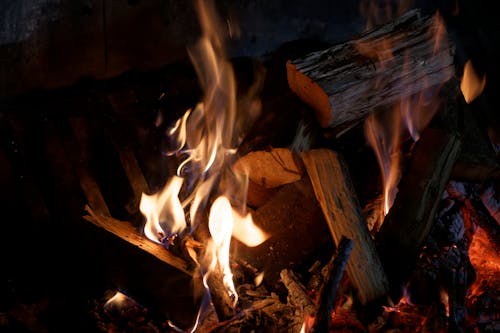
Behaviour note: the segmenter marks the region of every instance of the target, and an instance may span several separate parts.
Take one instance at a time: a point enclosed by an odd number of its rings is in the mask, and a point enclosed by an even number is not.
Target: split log
[[[303,167],[300,160],[288,148],[274,148],[268,151],[254,151],[247,154],[239,159],[234,163],[233,168],[237,173],[248,174],[249,179],[255,183],[266,188],[273,188],[297,181],[301,179],[303,172]]]
[[[99,227],[104,229],[131,244],[138,247],[166,263],[189,275],[193,274],[192,269],[186,261],[176,256],[171,253],[161,245],[154,242],[140,235],[135,227],[131,223],[124,221],[120,221],[108,216],[102,215],[94,211],[88,205],[85,208],[88,215],[84,215],[84,219]]]
[[[334,310],[337,293],[341,280],[343,276],[354,244],[353,241],[345,237],[343,237],[340,242],[335,254],[328,263],[326,267],[325,282],[319,292],[319,301],[317,307],[318,309],[315,323],[313,328],[313,332],[327,332],[331,319],[331,315]]]
[[[378,250],[392,289],[394,299],[398,299],[401,295],[401,288],[411,272],[421,250],[421,246],[431,230],[438,204],[449,178],[454,164],[460,152],[461,142],[457,135],[433,128],[428,128],[423,131],[421,138],[414,147],[410,161],[401,179],[393,206],[386,217],[377,237]]]
[[[255,247],[248,247],[234,239],[231,243],[231,255],[238,260],[244,260],[261,272],[265,274],[264,283],[269,290],[274,290],[279,283],[281,269],[288,268],[292,265],[308,264],[308,260],[316,259],[315,253],[324,253],[325,247],[331,246],[331,242],[321,209],[315,197],[311,183],[308,177],[304,177],[296,182],[282,186],[270,200],[252,213],[254,223],[271,236],[265,242]]]
[[[269,150],[254,151],[247,154],[236,161],[233,166],[233,170],[238,174],[248,175],[247,204],[252,207],[257,208],[263,205],[276,192],[276,188],[300,180],[304,172],[302,163],[293,152],[286,148],[273,148]]]
[[[357,290],[360,303],[365,304],[382,296],[388,291],[387,279],[377,254],[375,246],[363,217],[360,206],[345,163],[339,154],[327,149],[317,149],[301,153],[308,175],[312,182],[316,197],[321,207],[331,233],[336,244],[339,245],[343,236],[353,240],[354,248],[351,254],[352,258],[347,265],[348,276]]]
[[[446,37],[437,45],[437,34],[439,29],[444,29],[437,17],[422,16],[417,8],[404,14],[395,20],[375,28],[363,34],[359,38],[316,52],[311,53],[302,58],[292,60],[287,63],[287,75],[290,88],[305,102],[314,109],[318,120],[322,127],[332,127],[337,134],[354,126],[368,114],[379,107],[393,104],[403,98],[418,93],[427,87],[441,85],[454,76],[453,59],[454,48]]]

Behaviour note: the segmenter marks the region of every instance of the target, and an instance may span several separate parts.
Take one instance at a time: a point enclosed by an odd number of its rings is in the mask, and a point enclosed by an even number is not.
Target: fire
[[[464,71],[460,87],[461,90],[466,102],[470,103],[478,97],[483,91],[486,85],[486,78],[485,74],[481,79],[476,72],[470,60],[468,60],[464,67]]]
[[[477,227],[469,248],[469,258],[476,272],[476,280],[470,288],[471,294],[470,296],[476,296],[482,293],[482,289],[485,287],[485,283],[493,289],[496,289],[500,283],[500,257],[488,238],[486,231],[480,227]]]
[[[237,110],[235,77],[231,64],[225,57],[222,39],[225,31],[218,23],[215,8],[212,3],[200,0],[195,3],[202,33],[197,43],[188,49],[188,54],[195,69],[204,95],[203,101],[187,111],[171,128],[167,133],[174,146],[169,153],[184,157],[177,170],[177,174],[169,180],[161,192],[151,195],[143,194],[139,208],[146,219],[144,234],[153,241],[162,243],[179,233],[191,233],[202,223],[212,196],[218,196],[213,202],[209,211],[208,226],[211,238],[205,241],[204,250],[200,259],[191,253],[199,268],[205,287],[208,291],[207,277],[215,270],[221,273],[224,285],[235,306],[238,298],[232,278],[229,256],[230,244],[232,236],[249,246],[257,246],[270,237],[254,224],[250,214],[240,214],[232,205],[233,200],[244,207],[247,180],[232,174],[229,170],[237,147],[243,136],[238,130],[237,122],[248,122],[256,117],[255,103],[249,103],[247,108]]]
[[[185,216],[178,195],[183,183],[183,179],[175,176],[171,178],[163,190],[158,193],[151,195],[147,195],[143,193],[140,204],[140,210],[147,220],[144,230],[146,236],[150,239],[156,242],[161,243],[172,234],[183,230],[186,226]],[[169,223],[167,226],[167,220]]]
[[[410,136],[414,142],[418,140],[421,132],[428,124],[438,109],[439,101],[436,94],[440,87],[430,87],[425,77],[415,69],[411,67],[411,55],[404,53],[403,68],[405,75],[418,77],[418,87],[401,87],[401,101],[390,110],[386,110],[371,114],[366,120],[364,125],[365,135],[368,143],[372,148],[375,154],[380,168],[383,185],[383,205],[381,214],[385,216],[389,212],[397,193],[397,188],[400,178],[400,169],[402,160],[401,143],[406,135]],[[392,40],[385,40],[378,45],[368,49],[366,45],[357,45],[358,51],[362,54],[376,60],[377,73],[382,77],[385,69],[397,60],[391,50]],[[438,57],[442,50],[447,48],[448,39],[444,23],[440,15],[436,13],[428,32],[433,37],[433,45],[429,45],[430,53]],[[377,90],[385,87],[376,86]],[[388,10],[385,14],[393,12]],[[414,95],[413,91],[419,91]]]

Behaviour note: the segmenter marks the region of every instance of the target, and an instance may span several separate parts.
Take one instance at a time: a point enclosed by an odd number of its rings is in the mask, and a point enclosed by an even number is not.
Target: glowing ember
[[[470,260],[476,272],[476,279],[474,283],[470,288],[471,296],[479,295],[484,287],[489,287],[493,290],[497,289],[500,284],[500,257],[494,246],[492,246],[484,229],[478,227],[474,234],[473,239],[469,248],[469,254]]]
[[[486,78],[485,74],[481,79],[476,72],[470,60],[468,60],[464,67],[464,71],[460,87],[466,102],[470,103],[478,97],[483,91],[485,87],[486,83]]]

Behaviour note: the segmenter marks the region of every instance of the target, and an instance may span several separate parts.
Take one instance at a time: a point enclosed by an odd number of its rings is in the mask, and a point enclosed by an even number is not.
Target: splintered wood
[[[382,296],[388,291],[388,285],[386,277],[376,251],[375,246],[362,215],[355,191],[351,182],[347,168],[341,157],[336,153],[328,149],[317,149],[303,152],[302,157],[307,172],[312,182],[316,197],[321,207],[334,241],[338,245],[343,236],[353,240],[354,246],[347,267],[348,276],[357,290],[360,303],[365,304]]]
[[[405,97],[418,93],[427,87],[441,85],[454,76],[453,59],[454,49],[447,37],[445,29],[440,17],[423,17],[417,9],[404,14],[395,20],[377,27],[355,39],[317,52],[311,53],[302,58],[290,60],[287,64],[287,76],[290,89],[314,109],[319,123],[324,127],[331,127],[336,131],[341,132],[353,126],[378,107],[390,105]]]

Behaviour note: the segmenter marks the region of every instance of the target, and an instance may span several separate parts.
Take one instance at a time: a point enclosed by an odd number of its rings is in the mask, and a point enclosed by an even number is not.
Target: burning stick
[[[334,309],[337,292],[342,278],[344,274],[347,264],[349,258],[354,245],[353,241],[345,237],[343,237],[339,243],[338,247],[334,256],[333,255],[326,267],[326,271],[325,282],[319,291],[319,300],[317,318],[312,332],[327,332],[331,319],[331,315]]]
[[[287,75],[290,88],[304,101],[314,108],[319,123],[324,127],[331,127],[338,133],[352,127],[368,114],[381,106],[387,106],[399,101],[403,97],[407,97],[420,92],[426,88],[442,84],[450,79],[454,74],[453,63],[453,47],[449,46],[443,23],[430,17],[421,17],[419,10],[412,10],[393,21],[369,31],[358,38],[306,56],[287,62]]]
[[[380,256],[391,285],[391,289],[395,289],[397,300],[400,296],[400,288],[404,283],[412,269],[425,239],[428,235],[433,223],[438,203],[449,178],[454,164],[460,152],[461,142],[457,135],[434,129],[427,128],[420,139],[414,147],[409,165],[400,182],[399,189],[393,205],[380,230],[377,237],[378,247]]]
[[[353,239],[354,247],[352,254],[352,259],[347,264],[347,271],[354,286],[357,290],[360,302],[364,304],[384,295],[388,289],[387,279],[377,254],[374,244],[362,215],[355,191],[349,177],[349,173],[345,164],[338,154],[328,149],[317,149],[301,153],[308,174],[312,182],[315,193],[336,244],[339,245],[343,236]]]
[[[189,275],[193,275],[190,265],[184,260],[172,254],[160,244],[153,242],[139,234],[136,229],[129,222],[117,220],[111,217],[102,215],[96,213],[87,205],[85,209],[89,215],[84,216],[84,219],[114,234],[129,243],[138,247],[154,256],[164,262],[176,268]]]

